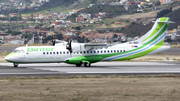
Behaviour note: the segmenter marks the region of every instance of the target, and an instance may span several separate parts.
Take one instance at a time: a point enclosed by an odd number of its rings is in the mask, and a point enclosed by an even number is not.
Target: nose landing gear
[[[18,67],[19,64],[17,63],[13,63],[14,65],[14,67]]]

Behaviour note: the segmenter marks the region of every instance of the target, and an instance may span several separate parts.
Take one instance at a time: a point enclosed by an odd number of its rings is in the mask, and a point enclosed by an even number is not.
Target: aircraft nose
[[[7,61],[11,61],[11,56],[9,56],[7,57],[6,55],[5,60]]]

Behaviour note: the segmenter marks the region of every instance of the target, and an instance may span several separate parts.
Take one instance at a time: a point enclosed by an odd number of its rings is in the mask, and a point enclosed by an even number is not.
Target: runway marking
[[[76,67],[75,65],[71,65],[63,63],[59,64],[60,63],[54,63],[46,64],[48,63],[40,64],[20,64],[18,69],[24,68],[22,72],[19,71],[11,71],[15,69],[16,70],[16,68],[13,68],[13,64],[11,63],[0,63],[0,68],[1,66],[5,66],[8,68],[3,68],[0,74],[1,75],[29,75],[45,74],[49,75],[54,74],[60,75],[67,74],[79,74],[77,75],[86,74],[127,74],[125,73],[134,74],[143,73],[145,74],[152,73],[156,74],[161,73],[179,73],[180,75],[180,71],[179,64],[177,64],[169,62],[170,63],[162,62],[100,62],[93,64],[92,67]],[[30,70],[35,69],[32,71]],[[8,70],[10,71],[7,71]],[[4,71],[6,72],[3,72]],[[23,72],[24,71],[26,72]]]
[[[11,75],[16,74],[14,75],[20,74],[18,75],[22,74],[24,75],[25,74],[61,74],[58,72],[35,72],[37,73],[33,72],[31,73],[0,73],[0,75],[6,75],[4,74]]]
[[[113,74],[118,73],[180,73],[180,71],[130,71],[126,72],[67,72],[65,73],[74,74],[106,74],[115,73]]]

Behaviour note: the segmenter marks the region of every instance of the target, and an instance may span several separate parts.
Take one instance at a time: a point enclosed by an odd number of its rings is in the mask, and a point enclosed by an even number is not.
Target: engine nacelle
[[[75,52],[80,52],[87,51],[91,49],[93,48],[91,47],[85,47],[83,43],[82,44],[80,43],[72,43],[72,51]]]

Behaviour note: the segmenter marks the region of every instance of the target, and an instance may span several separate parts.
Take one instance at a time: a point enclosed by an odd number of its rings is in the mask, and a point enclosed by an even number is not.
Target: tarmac
[[[100,62],[92,64],[92,66],[90,67],[83,67],[85,66],[79,67],[74,66],[76,65],[71,65],[63,63],[59,63],[41,64],[20,64],[19,67],[15,68],[14,68],[12,63],[0,63],[0,76],[61,76],[80,75],[148,75],[167,74],[174,74],[179,75],[180,73],[180,62],[174,62],[170,61],[172,62]]]
[[[116,75],[149,75],[168,74],[173,74],[180,75],[180,62],[170,61],[166,60],[168,61],[160,62],[121,62],[123,61],[115,62],[100,62],[92,64],[92,66],[91,67],[87,67],[81,66],[83,67],[77,67],[74,65],[67,64],[63,63],[55,63],[45,64],[47,63],[41,64],[19,64],[19,66],[18,68],[14,68],[12,63],[0,63],[0,76],[61,76],[80,75]],[[172,48],[168,50],[157,54],[172,55],[180,55],[180,48]],[[4,52],[5,51],[8,53],[12,52],[17,46],[0,46],[0,52]]]

